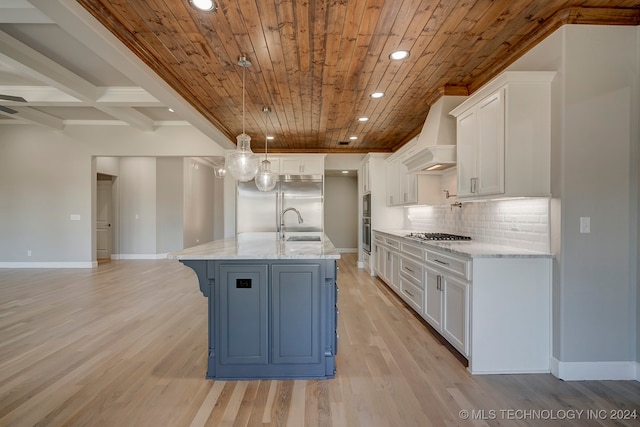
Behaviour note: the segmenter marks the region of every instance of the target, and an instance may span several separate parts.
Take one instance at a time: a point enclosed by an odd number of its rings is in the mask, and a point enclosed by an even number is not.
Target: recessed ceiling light
[[[267,136],[266,138],[269,140],[273,140],[276,138],[273,136]]]
[[[210,12],[216,12],[218,8],[216,3],[212,0],[189,0],[189,4],[194,8],[201,11]]]
[[[175,111],[171,108],[168,108],[168,111],[173,113]]]
[[[347,174],[350,172],[348,170],[344,170],[340,172],[343,174]]]
[[[398,51],[392,52],[389,56],[390,59],[393,60],[401,60],[405,59],[410,56],[408,55],[410,54],[409,51],[400,50]]]
[[[376,99],[384,97],[385,94],[382,92],[375,92],[371,94],[370,97]]]
[[[369,118],[367,117],[362,117],[358,118],[358,121],[363,122],[365,122],[369,120]]]
[[[356,140],[359,138],[356,136],[350,136],[349,139],[352,140]]]

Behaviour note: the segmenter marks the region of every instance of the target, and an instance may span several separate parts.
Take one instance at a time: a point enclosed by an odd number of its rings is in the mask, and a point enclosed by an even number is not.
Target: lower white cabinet
[[[373,252],[376,260],[374,270],[378,276],[382,279],[395,290],[400,290],[400,285],[399,264],[400,264],[398,251],[399,245],[399,241],[388,237],[383,237],[379,234],[374,237]]]
[[[442,291],[443,295],[443,309],[442,332],[443,336],[457,349],[467,357],[469,354],[468,340],[469,332],[469,309],[468,298],[470,285],[466,282],[452,277],[445,277]]]
[[[549,372],[551,351],[551,306],[550,302],[552,257],[542,255],[523,256],[500,253],[494,256],[485,254],[473,258],[425,244],[417,244],[412,240],[380,232],[374,232],[375,270],[380,278],[469,361],[469,371],[474,374],[519,373],[536,373]]]
[[[469,333],[469,283],[453,276],[432,268],[425,267],[425,285],[426,289],[423,316],[428,323],[442,335],[461,353],[465,356],[469,355],[468,339]]]

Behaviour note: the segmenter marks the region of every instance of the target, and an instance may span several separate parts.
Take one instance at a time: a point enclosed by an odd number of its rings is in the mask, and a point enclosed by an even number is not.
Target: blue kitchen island
[[[195,271],[203,295],[208,298],[208,363],[206,379],[265,379],[332,378],[335,374],[335,356],[337,352],[337,260],[341,257],[324,233],[292,233],[283,240],[274,232],[259,233],[243,233],[233,237],[214,241],[171,254],[169,258],[178,260]]]

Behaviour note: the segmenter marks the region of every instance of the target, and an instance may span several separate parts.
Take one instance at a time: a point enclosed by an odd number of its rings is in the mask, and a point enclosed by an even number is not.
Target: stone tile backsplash
[[[511,246],[525,249],[548,252],[550,250],[549,231],[549,199],[518,199],[511,200],[464,203],[459,207],[446,205],[440,206],[405,207],[405,228],[412,231],[429,232],[443,232],[455,234],[468,235],[479,242]]]

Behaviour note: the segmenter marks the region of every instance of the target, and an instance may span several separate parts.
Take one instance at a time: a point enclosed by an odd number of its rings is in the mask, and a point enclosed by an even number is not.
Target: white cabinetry
[[[302,174],[309,175],[313,175],[324,174],[324,155],[309,155],[305,156],[280,156],[280,174],[287,175],[298,175]]]
[[[524,373],[549,372],[550,363],[551,315],[550,295],[551,289],[551,258],[547,256],[535,256],[509,255],[469,257],[386,233],[375,232],[374,245],[377,275],[455,348],[469,360],[469,370],[473,373]]]
[[[551,83],[556,72],[505,72],[484,86],[451,112],[457,119],[457,148],[458,198],[470,200],[509,197],[550,197]]]
[[[440,175],[434,175],[418,174],[408,173],[407,166],[402,162],[411,156],[415,149],[416,139],[414,139],[387,160],[387,197],[386,201],[388,206],[425,205],[438,205],[442,203],[442,197],[440,193]]]
[[[380,277],[395,290],[399,289],[400,280],[399,275],[399,246],[400,244],[398,240],[375,232],[374,239],[373,249],[376,261],[374,269],[379,277]]]
[[[362,163],[360,171],[361,189],[363,194],[367,194],[371,192],[370,171],[370,162],[366,161]]]
[[[469,289],[470,283],[468,282],[471,269],[471,259],[448,255],[430,249],[425,251],[425,258],[427,266],[425,270],[425,284],[426,290],[423,317],[459,351],[465,356],[469,356]]]

